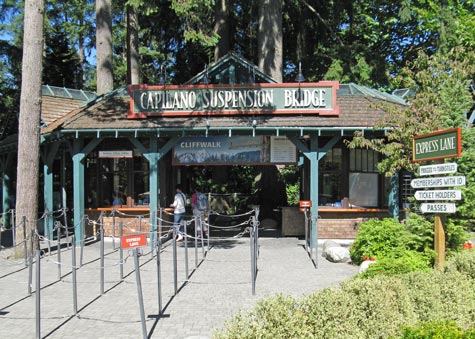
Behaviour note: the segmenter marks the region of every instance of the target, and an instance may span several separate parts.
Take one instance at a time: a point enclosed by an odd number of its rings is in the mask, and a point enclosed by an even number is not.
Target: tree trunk
[[[19,120],[18,153],[16,198],[16,239],[15,256],[19,257],[25,254],[23,245],[18,245],[25,239],[29,238],[32,231],[36,229],[38,214],[38,198],[40,127],[42,69],[44,40],[43,29],[44,7],[44,0],[25,0],[25,7],[22,70],[22,77]],[[33,241],[33,248],[30,247],[30,241],[26,241],[28,255],[32,252],[37,243]],[[24,219],[26,223],[24,228],[22,223]]]
[[[85,60],[84,45],[84,34],[80,32],[78,39],[78,55],[79,63],[80,67],[77,80],[76,81],[77,86],[78,89],[82,89],[84,84],[83,78],[84,76],[84,67],[86,59]]]
[[[215,19],[214,32],[220,36],[218,44],[215,46],[214,57],[214,61],[217,61],[227,53],[228,53],[230,48],[229,23],[229,17],[228,0],[217,0],[215,6]]]
[[[127,8],[127,84],[138,84],[141,82],[140,77],[139,48],[138,36],[139,26],[138,21],[137,8],[132,5],[128,5]]]
[[[113,90],[112,52],[112,15],[111,0],[96,0],[96,61],[97,83],[97,94],[100,95],[109,92]]]
[[[283,78],[282,74],[283,58],[283,44],[282,21],[282,5],[281,0],[259,0],[258,29],[258,64],[259,70],[268,75],[278,82],[282,82]]]

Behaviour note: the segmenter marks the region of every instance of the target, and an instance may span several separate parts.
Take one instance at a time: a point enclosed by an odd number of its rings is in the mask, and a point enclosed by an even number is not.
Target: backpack
[[[198,193],[197,196],[197,201],[196,205],[199,211],[204,211],[208,209],[208,200],[205,194],[203,193]]]

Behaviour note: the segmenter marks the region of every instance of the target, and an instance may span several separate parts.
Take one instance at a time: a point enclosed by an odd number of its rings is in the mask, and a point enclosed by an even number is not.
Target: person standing
[[[191,198],[191,204],[193,212],[195,219],[195,227],[197,231],[201,234],[202,230],[207,237],[208,235],[208,231],[205,220],[205,215],[208,211],[209,207],[207,196],[203,193],[196,187],[193,194]]]
[[[182,191],[181,185],[177,185],[176,188],[176,193],[174,197],[174,202],[169,206],[174,208],[174,218],[173,227],[176,232],[177,236],[177,241],[181,241],[183,238],[180,228],[180,223],[182,219],[186,209],[185,210],[186,202],[186,196]]]

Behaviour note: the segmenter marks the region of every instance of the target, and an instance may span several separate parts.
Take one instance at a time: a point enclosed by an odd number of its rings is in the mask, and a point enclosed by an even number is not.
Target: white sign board
[[[456,207],[455,203],[422,203],[420,207],[422,213],[455,213],[456,209]]]
[[[461,190],[435,190],[431,191],[427,190],[425,191],[417,191],[415,192],[415,196],[416,200],[420,201],[421,200],[461,200],[462,194],[461,195]]]
[[[450,177],[441,177],[425,178],[413,179],[411,182],[411,186],[414,188],[419,188],[442,187],[448,187],[461,186],[465,186],[466,182],[465,176],[454,176]]]
[[[420,166],[419,169],[419,175],[422,176],[430,175],[445,174],[453,173],[457,172],[458,167],[457,163],[445,163],[443,164],[430,165],[424,166]]]
[[[134,156],[133,155],[132,151],[126,150],[119,150],[115,151],[99,151],[99,153],[98,157],[101,158],[131,158]]]

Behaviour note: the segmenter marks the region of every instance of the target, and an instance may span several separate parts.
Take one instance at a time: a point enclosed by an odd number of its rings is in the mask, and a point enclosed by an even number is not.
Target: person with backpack
[[[176,231],[177,236],[176,241],[180,241],[183,240],[182,230],[180,230],[180,223],[186,210],[186,196],[182,191],[181,185],[177,185],[176,188],[176,193],[174,197],[174,202],[169,206],[174,208],[174,218],[173,227]]]
[[[191,198],[191,204],[193,212],[195,219],[195,227],[198,233],[203,229],[205,235],[208,236],[208,231],[207,226],[205,221],[205,217],[209,209],[208,199],[205,193],[200,192],[198,188],[195,188],[194,192]],[[203,225],[203,227],[200,226]]]

